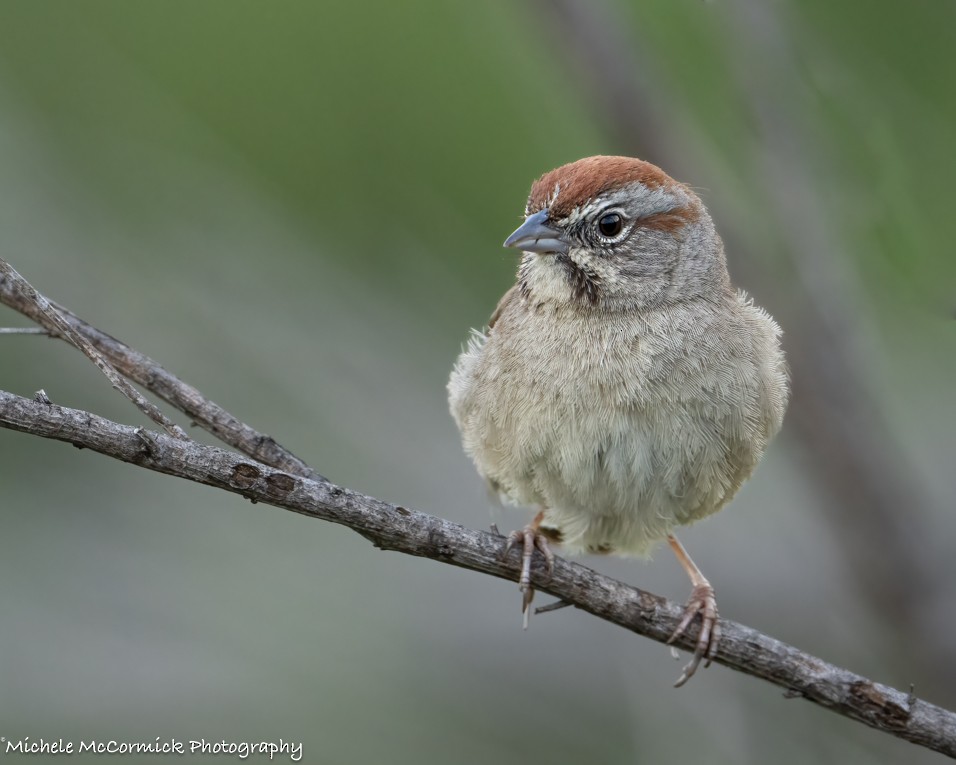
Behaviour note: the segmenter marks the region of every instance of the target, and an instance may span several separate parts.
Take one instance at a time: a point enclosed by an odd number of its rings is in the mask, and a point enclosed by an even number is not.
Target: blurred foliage
[[[460,448],[444,402],[444,380],[469,327],[481,325],[513,277],[514,257],[499,247],[518,219],[532,179],[560,163],[621,148],[592,110],[592,95],[537,4],[456,2],[8,0],[0,5],[0,239],[4,257],[46,294],[152,356],[250,423],[271,433],[336,482],[480,527],[487,524],[484,492]],[[713,668],[680,693],[669,688],[679,669],[665,649],[572,613],[541,617],[522,635],[515,587],[429,563],[376,552],[354,534],[6,431],[0,431],[0,612],[0,733],[10,738],[304,740],[307,762],[807,762],[929,762],[931,755],[800,703],[729,671]],[[845,4],[751,0],[651,0],[613,5],[656,97],[644,107],[664,122],[684,179],[700,189],[723,231],[757,231],[765,268],[747,284],[772,311],[759,286],[793,278],[776,251],[757,159],[767,137],[750,95],[761,77],[779,114],[799,127],[821,217],[799,225],[832,227],[840,245],[837,257],[881,400],[926,489],[947,511],[929,519],[926,554],[951,593],[956,586],[949,551],[956,527],[952,465],[956,216],[948,212],[956,169],[956,96],[951,84],[954,5],[938,2]],[[930,688],[931,700],[956,706],[956,695],[910,673],[908,657],[881,653],[879,636],[894,615],[867,612],[842,574],[840,545],[814,510],[820,490],[784,439],[729,511],[687,533],[685,541],[721,591],[721,612],[890,685]],[[43,386],[54,400],[138,424],[137,415],[80,356],[55,341],[1,338],[0,388],[26,395]],[[587,560],[621,578],[681,600],[686,594],[680,570],[662,554],[654,564]],[[765,61],[766,29],[741,23],[757,5],[780,17],[797,64],[782,73]],[[949,611],[939,617],[941,635],[956,627]],[[24,323],[4,308],[0,324]]]

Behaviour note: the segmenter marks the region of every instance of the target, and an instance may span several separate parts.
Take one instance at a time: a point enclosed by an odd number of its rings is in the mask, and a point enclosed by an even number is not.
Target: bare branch
[[[51,301],[46,301],[74,334],[86,340],[121,374],[140,385],[188,416],[196,423],[228,445],[263,463],[296,475],[321,481],[326,479],[269,436],[258,432],[203,395],[200,391],[176,377],[152,359],[88,324],[67,309]],[[12,269],[0,260],[5,269],[0,267],[0,302],[44,326],[48,326],[38,302],[18,288],[19,282],[7,275]],[[63,333],[53,330],[51,335],[63,337]]]
[[[54,405],[41,390],[32,401],[0,390],[0,427],[69,442],[139,466],[241,494],[247,498],[347,526],[380,547],[427,558],[515,581],[520,571],[516,556],[506,556],[503,537],[482,533],[333,485],[269,438],[256,433],[151,360],[43,298],[7,264],[0,259],[0,300],[85,351],[112,380],[118,370],[198,420],[204,427],[254,457],[250,462],[235,453],[197,443],[176,433],[171,436],[119,424],[86,412]],[[956,715],[904,693],[829,664],[745,626],[722,620],[724,636],[714,661],[784,687],[786,697],[802,697],[876,728],[956,758]],[[547,579],[540,567],[531,573],[534,586],[559,598],[559,603],[543,610],[568,604],[657,641],[668,642],[684,609],[660,597],[600,575],[580,565],[557,560],[553,575]],[[692,631],[676,643],[690,651],[696,638]]]
[[[0,426],[74,444],[138,466],[237,493],[249,499],[349,527],[380,548],[426,558],[514,581],[519,577],[519,554],[505,555],[505,539],[370,497],[329,483],[292,476],[229,451],[117,423],[92,414],[0,391]],[[826,662],[743,625],[722,619],[723,636],[714,661],[783,687],[788,698],[802,697],[869,726],[956,758],[956,715],[905,692],[884,686]],[[540,560],[532,571],[533,586],[591,614],[665,644],[682,616],[682,606],[607,577],[583,566],[558,559],[549,579]],[[677,642],[684,650],[693,650],[697,626]]]
[[[92,344],[70,326],[53,305],[4,260],[0,257],[0,277],[12,284],[14,288],[24,299],[35,307],[35,320],[52,333],[58,334],[84,353],[101,371],[110,381],[113,387],[124,395],[142,412],[174,437],[184,439],[189,438],[182,429],[166,417],[157,407],[142,396],[127,380],[122,377]]]

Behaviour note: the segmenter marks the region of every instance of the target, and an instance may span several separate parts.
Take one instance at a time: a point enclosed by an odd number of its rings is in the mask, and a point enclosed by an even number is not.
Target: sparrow
[[[529,574],[535,549],[543,555],[550,571],[554,560],[549,541],[569,552],[644,556],[657,541],[666,540],[691,580],[692,592],[671,642],[684,633],[699,614],[701,625],[693,656],[675,685],[680,686],[715,656],[721,633],[714,590],[673,533],[675,529],[720,511],[752,473],[781,424],[788,401],[788,374],[776,321],[730,282],[722,242],[704,205],[694,191],[649,162],[621,156],[593,156],[548,171],[533,183],[521,224],[503,243],[522,252],[516,284],[501,298],[484,331],[474,331],[455,364],[448,385],[450,408],[467,453],[490,487],[508,503],[538,508],[531,523],[508,538],[523,550],[519,584],[526,621],[533,593]]]

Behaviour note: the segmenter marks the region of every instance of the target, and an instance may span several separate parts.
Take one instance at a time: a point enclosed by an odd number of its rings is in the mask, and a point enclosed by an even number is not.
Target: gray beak
[[[526,252],[541,253],[566,253],[568,249],[568,243],[561,231],[548,225],[548,212],[547,208],[527,217],[523,223],[505,241],[503,246],[518,248]]]

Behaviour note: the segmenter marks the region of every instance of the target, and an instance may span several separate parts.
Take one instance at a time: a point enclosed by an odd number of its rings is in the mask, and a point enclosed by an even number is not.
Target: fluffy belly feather
[[[597,374],[586,377],[593,390],[582,390],[580,374],[572,381],[559,377],[546,378],[534,374],[533,355],[526,355],[521,370],[531,370],[519,380],[514,369],[496,368],[494,348],[485,347],[485,337],[478,334],[459,360],[450,385],[452,409],[463,435],[465,447],[480,472],[507,502],[545,508],[545,525],[569,552],[595,552],[640,555],[674,528],[713,513],[728,501],[752,468],[756,458],[720,416],[703,417],[693,401],[646,400],[631,390],[613,393],[613,384],[635,386],[635,379],[615,381]],[[678,439],[674,427],[682,429]]]

